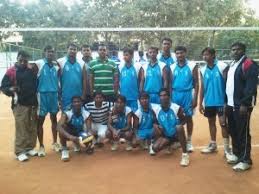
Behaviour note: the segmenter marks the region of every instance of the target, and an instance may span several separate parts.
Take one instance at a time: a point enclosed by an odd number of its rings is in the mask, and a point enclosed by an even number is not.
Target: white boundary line
[[[100,28],[75,28],[71,27],[47,28],[37,28],[29,27],[27,28],[0,28],[1,33],[2,32],[24,32],[29,31],[33,32],[44,31],[54,32],[52,31],[59,32],[63,32],[61,31],[68,32],[83,32],[81,31],[90,32],[115,32],[138,31],[147,32],[147,31],[151,32],[164,31],[259,31],[259,27],[146,27],[142,28],[132,27],[124,28],[120,27]]]

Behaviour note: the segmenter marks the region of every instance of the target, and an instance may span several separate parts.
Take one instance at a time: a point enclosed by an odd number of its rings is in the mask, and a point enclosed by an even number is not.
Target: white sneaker
[[[61,151],[61,160],[65,162],[65,161],[69,161],[69,150],[65,149]]]
[[[57,142],[52,144],[52,149],[56,152],[60,152],[61,151],[61,147],[60,144],[58,144]]]
[[[74,152],[80,152],[81,150],[81,148],[79,144],[74,143]]]
[[[113,142],[111,147],[111,151],[116,151],[118,148],[118,142]]]
[[[227,161],[227,163],[232,164],[236,164],[238,160],[238,157],[235,155],[234,154],[225,152],[225,156]]]
[[[124,143],[126,143],[126,139],[125,138],[121,138],[120,137],[119,142],[123,144]]]
[[[18,161],[23,162],[29,160],[28,156],[24,153],[22,153],[17,156],[16,157]]]
[[[42,146],[41,146],[38,151],[38,155],[39,157],[43,157],[46,156],[45,148]]]
[[[239,172],[245,171],[251,168],[251,165],[247,163],[241,162],[239,162],[239,163],[234,166],[233,165],[233,170]]]
[[[181,147],[181,146],[180,142],[174,142],[171,147],[172,147],[173,150],[175,150]]]
[[[194,148],[191,141],[187,141],[186,148],[187,152],[193,152],[194,150]]]
[[[217,144],[215,143],[210,143],[209,145],[201,150],[201,153],[206,154],[213,153],[217,152]]]
[[[189,157],[188,153],[182,153],[182,157],[180,163],[180,165],[185,167],[189,165]]]
[[[39,153],[35,150],[33,149],[28,151],[27,150],[26,155],[33,156],[37,156],[38,154]]]
[[[131,142],[127,142],[127,145],[125,150],[128,151],[132,151],[133,149]]]
[[[154,145],[150,144],[149,149],[149,154],[152,156],[156,155],[156,152],[154,151],[152,147]]]

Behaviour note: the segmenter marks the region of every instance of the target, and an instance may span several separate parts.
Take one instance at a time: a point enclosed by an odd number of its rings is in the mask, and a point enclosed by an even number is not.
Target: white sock
[[[216,144],[216,141],[211,140],[212,145],[213,144]]]
[[[192,138],[193,137],[188,135],[187,140],[189,142],[191,142]]]

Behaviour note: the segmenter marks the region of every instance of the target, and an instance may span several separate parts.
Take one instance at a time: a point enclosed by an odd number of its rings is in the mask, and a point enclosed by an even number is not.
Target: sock
[[[228,152],[230,148],[229,147],[229,138],[223,138],[224,150]]]
[[[216,144],[216,141],[211,140],[212,145],[213,144]]]
[[[192,138],[192,136],[190,135],[188,135],[187,140],[189,142],[191,142]]]

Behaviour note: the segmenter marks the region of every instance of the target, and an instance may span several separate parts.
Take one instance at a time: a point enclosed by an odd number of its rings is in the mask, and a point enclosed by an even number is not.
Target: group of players
[[[111,151],[117,150],[120,143],[126,141],[126,150],[130,151],[139,146],[141,149],[148,150],[150,155],[154,155],[162,149],[166,149],[169,154],[175,148],[182,147],[181,166],[189,166],[189,153],[194,150],[192,143],[193,121],[192,117],[197,106],[202,114],[208,118],[211,139],[209,145],[200,152],[205,153],[212,153],[217,152],[216,135],[216,116],[218,115],[224,143],[224,153],[228,163],[234,164],[233,169],[239,171],[248,170],[252,164],[250,156],[251,144],[250,129],[249,125],[250,115],[255,104],[258,70],[256,63],[245,56],[246,46],[238,42],[231,46],[233,62],[229,65],[217,60],[215,49],[207,47],[202,52],[203,58],[206,64],[200,67],[187,59],[187,49],[183,46],[176,46],[174,58],[171,53],[172,40],[165,37],[162,41],[162,51],[153,46],[148,48],[148,60],[134,61],[134,51],[130,48],[124,48],[123,53],[123,62],[117,64],[107,56],[107,47],[101,44],[98,48],[98,57],[94,60],[91,55],[91,48],[87,45],[81,46],[82,59],[77,58],[77,46],[73,43],[68,45],[67,55],[55,61],[54,48],[48,45],[44,50],[45,58],[32,63],[28,64],[28,56],[24,51],[19,51],[16,65],[8,70],[2,81],[1,90],[6,94],[13,97],[12,107],[16,123],[15,153],[19,161],[26,161],[31,156],[37,155],[42,157],[46,155],[43,140],[43,125],[46,116],[49,112],[52,125],[53,143],[53,149],[61,152],[61,160],[68,161],[70,157],[66,141],[72,141],[74,145],[74,151],[84,150],[89,154],[93,153],[95,147],[102,147],[107,140],[111,143]],[[36,144],[35,130],[37,134],[40,147],[38,151],[33,150]],[[57,114],[59,110],[59,101],[62,109],[62,116],[57,123]],[[232,149],[230,149],[229,134],[232,140]],[[60,145],[57,141],[57,132],[59,132]],[[32,114],[36,108],[37,116]],[[186,124],[187,133],[183,130]]]

